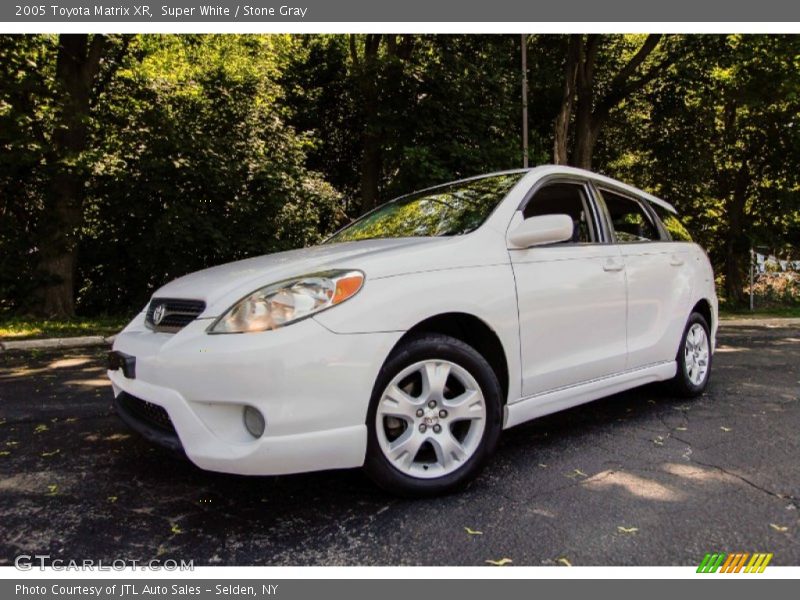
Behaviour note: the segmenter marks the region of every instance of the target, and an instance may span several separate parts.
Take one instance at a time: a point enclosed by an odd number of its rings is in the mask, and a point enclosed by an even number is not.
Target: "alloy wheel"
[[[394,468],[409,476],[428,479],[444,476],[457,470],[474,455],[480,444],[486,424],[487,412],[485,398],[477,381],[467,370],[455,363],[444,360],[425,360],[411,365],[401,371],[389,382],[382,395],[376,411],[376,426],[377,438],[381,451]]]
[[[699,323],[694,323],[689,330],[687,335],[684,349],[684,353],[686,373],[689,380],[694,386],[700,386],[704,381],[708,371],[710,351],[708,337],[704,327]]]

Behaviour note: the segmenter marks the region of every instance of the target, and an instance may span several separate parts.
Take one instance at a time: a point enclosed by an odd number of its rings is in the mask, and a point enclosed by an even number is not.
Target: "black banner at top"
[[[400,3],[375,0],[299,0],[276,2],[269,0],[216,0],[212,1],[164,0],[149,3],[145,0],[112,0],[108,2],[88,0],[13,0],[0,4],[0,21],[39,23],[48,22],[225,22],[248,23],[289,22],[634,22],[800,22],[800,2],[781,0],[726,0],[672,0],[668,2],[648,0],[572,0],[568,2],[554,2],[550,0],[404,0]]]

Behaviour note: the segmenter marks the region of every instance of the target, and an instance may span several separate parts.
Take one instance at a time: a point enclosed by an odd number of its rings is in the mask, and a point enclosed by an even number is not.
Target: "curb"
[[[63,348],[69,348],[84,347],[108,345],[112,344],[116,336],[86,336],[66,338],[41,339],[12,341],[6,341],[0,342],[0,351]]]
[[[780,327],[800,325],[800,318],[796,317],[736,317],[734,318],[723,318],[719,320],[719,327],[745,327],[749,326],[764,327]]]

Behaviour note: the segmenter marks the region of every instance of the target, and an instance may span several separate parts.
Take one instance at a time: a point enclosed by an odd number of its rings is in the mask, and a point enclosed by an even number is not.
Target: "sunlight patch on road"
[[[54,369],[76,367],[84,365],[91,361],[91,357],[82,356],[77,357],[73,357],[60,359],[54,361],[49,364],[49,368]]]
[[[621,471],[612,471],[608,470],[599,473],[582,482],[581,486],[594,491],[607,491],[618,488],[636,497],[651,500],[670,502],[685,500],[684,494],[648,478]]]
[[[737,481],[735,477],[729,475],[715,469],[711,469],[694,465],[688,465],[676,463],[667,463],[661,467],[666,472],[672,475],[695,482],[702,483],[708,483],[712,482],[717,483],[721,482],[728,483],[733,483]]]
[[[92,378],[90,379],[81,379],[69,380],[65,382],[65,385],[72,385],[88,387],[105,387],[111,385],[110,380],[103,378]]]

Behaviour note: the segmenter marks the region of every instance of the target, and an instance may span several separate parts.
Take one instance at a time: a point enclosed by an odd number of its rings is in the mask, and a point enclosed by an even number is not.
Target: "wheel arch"
[[[419,322],[405,332],[392,349],[389,356],[406,341],[411,338],[424,333],[440,333],[456,338],[471,346],[484,357],[491,367],[497,377],[501,387],[504,405],[508,402],[509,390],[509,366],[506,351],[498,335],[493,328],[480,318],[472,314],[461,312],[448,312],[431,316]]]
[[[713,311],[710,303],[707,299],[703,298],[698,301],[693,307],[690,314],[696,312],[702,315],[705,319],[708,325],[710,331],[713,331],[714,324],[713,319]]]
[[[693,313],[698,313],[703,316],[707,323],[709,328],[709,335],[713,350],[715,326],[714,313],[711,302],[706,298],[702,298],[697,300],[688,313],[685,322],[675,345],[675,352],[676,354],[681,351],[681,342],[689,320]]]

